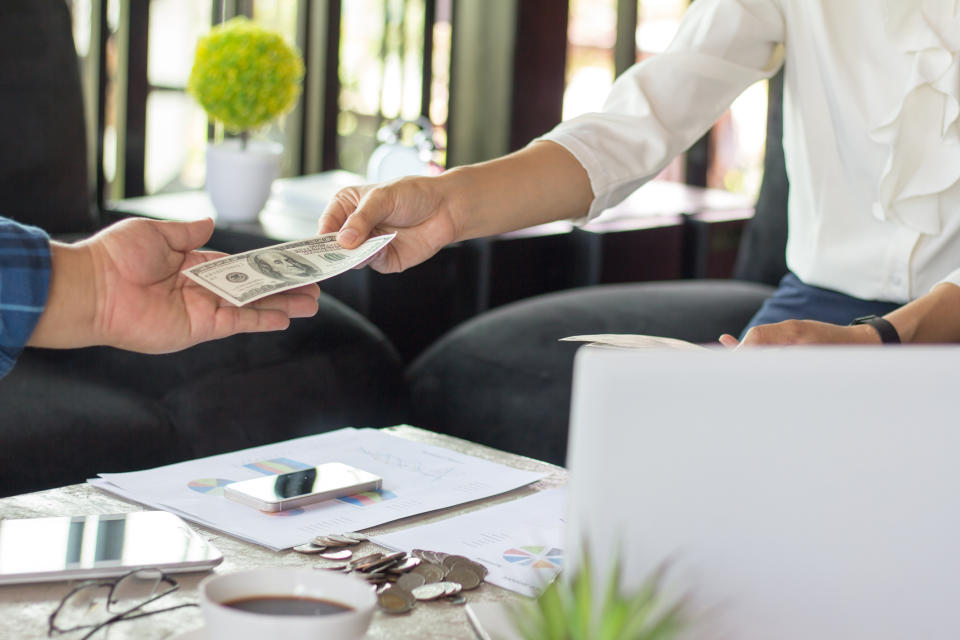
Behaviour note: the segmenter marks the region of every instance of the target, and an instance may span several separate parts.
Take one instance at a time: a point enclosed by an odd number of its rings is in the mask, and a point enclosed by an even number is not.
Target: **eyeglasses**
[[[135,619],[178,609],[197,606],[194,602],[165,607],[159,606],[157,601],[180,588],[178,583],[158,569],[139,569],[111,580],[85,582],[67,593],[50,616],[48,636],[84,630],[88,631],[78,640],[86,640],[105,627],[116,622]]]

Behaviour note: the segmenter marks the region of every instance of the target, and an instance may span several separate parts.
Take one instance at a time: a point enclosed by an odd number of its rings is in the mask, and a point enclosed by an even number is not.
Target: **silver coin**
[[[383,590],[377,597],[379,607],[387,613],[394,614],[402,614],[411,611],[415,605],[415,598],[410,594],[394,588]]]
[[[466,566],[467,565],[455,565],[447,575],[444,580],[460,584],[464,590],[471,590],[476,588],[480,585],[481,581],[480,577]]]
[[[488,570],[483,564],[473,561],[468,562],[470,563],[459,563],[464,564],[473,572],[477,574],[482,582],[488,574]]]
[[[445,557],[444,557],[441,563],[445,568],[450,569],[456,564],[461,561],[468,562],[473,562],[468,558],[461,555],[450,555]]]
[[[443,596],[446,595],[446,588],[440,583],[433,583],[429,584],[425,584],[412,590],[412,595],[418,600],[434,600]]]
[[[406,573],[397,579],[396,586],[410,592],[414,589],[426,583],[424,576],[414,573]]]
[[[421,564],[421,559],[409,556],[390,569],[392,572],[399,573],[405,573],[411,570]]]
[[[350,564],[351,570],[354,569],[362,570],[361,567],[369,564],[370,565],[383,558],[384,554],[380,552],[376,552],[353,559]]]
[[[360,542],[367,541],[369,538],[365,534],[357,532],[348,532],[340,534],[341,536],[352,539],[359,543]]]
[[[403,552],[397,552],[395,553],[387,554],[366,569],[358,567],[359,570],[364,571],[378,571],[387,569],[402,561],[407,555]]]
[[[460,593],[463,587],[458,583],[454,582],[444,581],[444,582],[436,583],[444,587],[444,596],[450,596],[455,595]]]
[[[330,547],[340,547],[349,546],[356,543],[354,542],[344,542],[341,540],[337,540],[328,535],[323,536],[318,536],[313,540],[314,544]]]
[[[300,545],[293,547],[293,551],[304,554],[318,554],[324,552],[327,547],[318,545],[311,543]]]
[[[422,575],[425,579],[425,583],[436,583],[443,579],[445,572],[440,566],[425,562],[412,569],[412,572]]]
[[[353,552],[348,549],[343,549],[336,551],[330,551],[319,554],[319,557],[329,560],[348,560],[353,556]]]
[[[350,546],[358,544],[361,541],[344,535],[332,534],[328,534],[326,537],[327,539],[341,544],[346,546]]]

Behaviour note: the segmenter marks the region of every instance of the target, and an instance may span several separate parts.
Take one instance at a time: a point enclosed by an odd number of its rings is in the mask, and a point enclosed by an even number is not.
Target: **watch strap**
[[[900,344],[901,342],[899,335],[895,327],[888,320],[876,315],[868,315],[854,319],[849,325],[854,325],[867,324],[873,327],[878,333],[883,344]]]

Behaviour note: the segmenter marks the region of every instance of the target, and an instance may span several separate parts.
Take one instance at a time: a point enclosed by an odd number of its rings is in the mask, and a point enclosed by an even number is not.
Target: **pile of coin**
[[[461,592],[478,588],[488,573],[483,565],[463,556],[418,549],[412,550],[410,554],[403,552],[386,553],[376,552],[357,557],[347,547],[355,545],[366,539],[361,533],[346,533],[337,535],[318,536],[310,543],[293,548],[297,552],[314,555],[332,561],[346,561],[335,564],[318,564],[315,568],[361,574],[369,583],[377,585],[378,602],[381,609],[387,613],[400,614],[411,611],[418,601],[440,601],[452,604],[462,604],[467,602]]]
[[[349,560],[354,553],[345,547],[357,545],[368,539],[363,533],[352,532],[348,533],[318,536],[308,543],[294,547],[295,552],[311,555],[315,554],[322,558],[330,560]]]
[[[488,570],[482,565],[464,556],[447,554],[439,552],[414,549],[408,557],[407,561],[420,561],[412,569],[397,578],[392,584],[378,592],[378,602],[381,609],[388,613],[398,614],[405,613],[413,609],[418,601],[442,601],[453,604],[462,604],[466,602],[461,592],[475,589],[483,582]]]

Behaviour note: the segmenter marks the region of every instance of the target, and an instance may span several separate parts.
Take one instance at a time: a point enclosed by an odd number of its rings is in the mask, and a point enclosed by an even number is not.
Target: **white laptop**
[[[567,550],[572,556],[586,537],[598,567],[608,567],[619,541],[625,584],[634,586],[666,564],[665,598],[685,597],[692,619],[685,638],[755,640],[960,639],[960,347],[793,348],[734,352],[701,352],[586,346],[578,351],[575,366],[568,465],[570,474]]]

